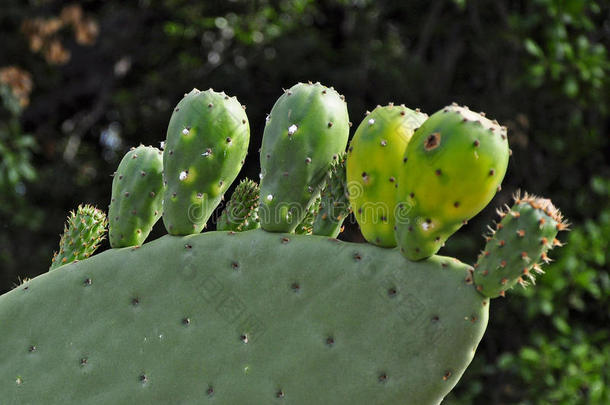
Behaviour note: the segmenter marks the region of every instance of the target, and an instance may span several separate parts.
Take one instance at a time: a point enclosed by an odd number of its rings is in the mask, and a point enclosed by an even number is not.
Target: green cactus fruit
[[[497,211],[503,219],[497,225],[495,230],[490,228],[491,234],[487,236],[487,243],[475,266],[474,281],[477,286],[477,290],[487,297],[493,298],[504,295],[506,291],[518,283],[525,287],[530,282],[535,282],[534,273],[542,273],[541,262],[549,263],[550,259],[547,254],[550,249],[561,244],[556,237],[558,232],[567,229],[568,225],[563,219],[559,210],[554,206],[550,200],[526,194],[522,197],[517,193],[514,198],[514,203],[512,207]]]
[[[71,212],[64,227],[64,231],[60,239],[59,253],[55,251],[49,271],[53,270],[65,264],[76,261],[85,259],[91,256],[99,246],[100,242],[104,239],[107,223],[106,216],[104,212],[88,204],[86,205],[79,205],[76,211]]]
[[[427,119],[427,115],[418,110],[411,110],[403,105],[399,106],[389,105],[383,107],[379,106],[366,116],[357,129],[348,149],[347,166],[347,179],[350,202],[364,238],[369,242],[382,247],[395,247],[396,243],[394,232],[395,220],[395,197],[399,174],[403,169],[402,159],[408,144],[415,130]]]
[[[337,237],[341,231],[343,223],[351,211],[350,205],[348,199],[346,173],[346,156],[344,152],[337,160],[333,161],[324,186],[321,192],[321,197],[320,206],[315,218],[313,225],[313,234],[332,237]]]
[[[161,216],[164,186],[163,181],[163,169],[162,152],[154,147],[141,145],[136,148],[132,148],[123,158],[113,177],[111,201],[109,207],[109,241],[112,248],[116,248],[141,245],[145,241],[155,224]]]
[[[349,121],[347,107],[343,97],[332,88],[327,88],[319,83],[311,84],[300,83],[287,90],[276,102],[267,118],[260,155],[261,167],[261,203],[259,210],[262,229],[274,232],[293,232],[306,215],[308,207],[318,195],[331,163],[340,153],[345,151],[349,133]]]
[[[437,252],[449,237],[490,202],[500,185],[506,171],[509,157],[508,143],[505,128],[479,114],[454,104],[435,113],[416,131],[407,148],[403,160],[403,167],[398,177],[397,199],[396,240],[404,256],[412,260],[420,260]]]
[[[249,124],[245,109],[236,98],[211,90],[201,91],[194,89],[179,102],[172,115],[168,128],[163,157],[164,177],[167,188],[163,202],[164,206],[163,221],[168,232],[173,235],[187,235],[201,232],[210,216],[223,197],[225,192],[237,176],[244,162],[248,147],[250,131]]]
[[[298,224],[293,233],[303,235],[310,235],[313,233],[314,223],[316,216],[320,209],[321,199],[319,196],[310,205],[307,209],[307,213],[299,225]]]
[[[222,231],[230,231],[241,232],[259,228],[260,224],[258,216],[259,194],[259,187],[257,183],[249,179],[244,179],[239,183],[222,213],[217,226],[217,230]]]
[[[113,249],[67,267],[65,271],[46,273],[0,297],[0,391],[5,404],[83,404],[87,403],[188,404],[206,403],[223,404],[396,404],[437,405],[455,385],[472,359],[488,322],[489,300],[466,281],[472,268],[452,258],[436,256],[420,262],[406,261],[397,250],[384,249],[368,244],[354,244],[324,237],[269,233],[259,229],[245,232],[210,232],[182,237],[168,235],[135,248]]]

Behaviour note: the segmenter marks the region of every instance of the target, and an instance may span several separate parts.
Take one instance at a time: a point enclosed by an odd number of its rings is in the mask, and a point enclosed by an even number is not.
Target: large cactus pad
[[[137,248],[114,249],[29,281],[0,298],[0,390],[3,404],[209,403],[222,404],[438,404],[455,385],[472,358],[487,324],[489,301],[473,288],[470,267],[450,258],[435,256],[417,263],[406,261],[399,252],[369,245],[346,243],[324,237],[271,233],[257,230],[239,233],[213,232],[183,237],[166,236]]]

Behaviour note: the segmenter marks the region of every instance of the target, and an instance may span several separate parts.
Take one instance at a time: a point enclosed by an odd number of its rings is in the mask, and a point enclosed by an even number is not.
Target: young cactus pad
[[[312,202],[308,208],[305,216],[299,225],[298,224],[293,233],[303,235],[311,235],[313,232],[314,222],[317,215],[320,209],[321,200],[319,196]]]
[[[502,219],[487,238],[487,243],[475,266],[474,279],[477,289],[484,295],[492,298],[503,295],[518,282],[525,287],[529,281],[534,282],[534,273],[541,273],[541,262],[549,263],[547,252],[555,246],[562,246],[556,238],[558,232],[567,228],[567,224],[563,220],[561,213],[554,206],[550,200],[526,194],[522,197],[517,193],[514,198],[515,202],[511,208],[498,212]]]
[[[180,101],[172,114],[168,128],[163,157],[164,177],[167,187],[164,199],[163,221],[168,232],[174,235],[184,235],[198,233],[204,228],[208,219],[228,188],[238,175],[247,153],[250,132],[248,119],[244,109],[237,99],[211,90],[201,91],[194,89]]]
[[[287,90],[276,102],[267,118],[260,155],[261,169],[261,196],[260,215],[262,229],[274,232],[292,232],[303,219],[309,206],[318,195],[331,163],[341,153],[345,151],[349,133],[349,119],[345,100],[332,88],[328,88],[318,83],[299,83]]]
[[[395,197],[399,174],[403,169],[402,159],[408,144],[414,132],[427,118],[426,114],[401,106],[390,105],[383,107],[379,106],[365,117],[357,129],[348,149],[347,168],[347,177],[350,202],[363,235],[368,242],[384,247],[396,247],[394,231]]]
[[[106,230],[107,223],[106,216],[104,212],[88,204],[86,205],[79,205],[76,211],[71,212],[64,227],[64,231],[60,239],[60,245],[59,252],[55,252],[51,263],[50,270],[53,270],[65,264],[90,257],[95,251],[104,237]]]
[[[111,201],[109,207],[109,241],[112,248],[141,245],[146,239],[154,226],[161,216],[164,185],[163,184],[163,169],[162,152],[158,149],[151,146],[141,146],[131,149],[123,158],[113,178]]]
[[[244,179],[239,183],[222,213],[217,225],[217,230],[222,231],[230,231],[241,232],[259,228],[260,226],[258,215],[259,193],[259,187],[257,183],[249,179]]]
[[[507,169],[509,155],[506,128],[464,107],[451,105],[435,113],[416,131],[407,147],[403,160],[403,167],[398,178],[397,199],[396,240],[404,256],[412,260],[420,260],[437,252],[449,237],[490,202],[499,187]]]
[[[337,237],[341,231],[342,225],[344,221],[351,211],[350,205],[348,199],[346,173],[346,155],[342,153],[336,161],[333,161],[324,186],[321,192],[321,198],[320,205],[313,224],[313,234],[333,237]]]
[[[326,237],[271,233],[260,230],[241,232],[211,232],[183,237],[168,235],[137,248],[113,249],[67,267],[62,271],[46,273],[0,297],[0,388],[3,403],[16,404],[151,403],[280,404],[401,404],[436,405],[453,388],[472,359],[488,321],[489,300],[467,282],[471,267],[451,258],[436,256],[420,262],[406,261],[397,250],[384,249],[368,244],[353,244]]]

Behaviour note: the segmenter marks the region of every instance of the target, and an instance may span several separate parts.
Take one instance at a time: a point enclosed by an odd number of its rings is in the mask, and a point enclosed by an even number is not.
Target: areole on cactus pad
[[[247,179],[238,185],[213,232],[199,233],[242,167],[249,140],[248,120],[238,101],[214,90],[189,92],[172,113],[161,166],[158,149],[141,147],[128,153],[116,173],[111,200],[111,241],[114,248],[83,261],[97,246],[106,226],[103,213],[91,208],[70,217],[53,271],[28,281],[0,297],[0,383],[3,404],[202,403],[233,404],[389,404],[438,405],[470,364],[487,325],[490,301],[531,276],[552,247],[561,245],[555,235],[568,227],[550,200],[516,194],[514,206],[505,209],[475,267],[435,254],[452,233],[489,203],[504,175],[509,158],[505,128],[460,106],[449,106],[429,117],[403,106],[379,107],[358,127],[346,165],[344,156],[349,128],[346,103],[335,90],[317,83],[299,83],[285,92],[276,103],[266,125],[261,152],[262,187]],[[336,239],[350,210],[378,203],[400,208],[392,220],[356,214],[368,243],[348,243]],[[161,211],[156,204],[163,197],[163,220],[170,235],[142,244]],[[356,198],[349,187],[360,184],[364,193]],[[66,241],[72,241],[78,249],[67,254]],[[158,181],[162,166],[166,187]],[[370,173],[368,184],[360,171]]]

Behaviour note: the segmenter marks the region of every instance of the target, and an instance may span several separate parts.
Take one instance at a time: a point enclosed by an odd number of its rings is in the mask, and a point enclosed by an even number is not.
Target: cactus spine
[[[260,209],[261,225],[264,230],[275,232],[293,232],[306,215],[308,208],[318,195],[331,163],[345,149],[349,133],[349,119],[345,100],[332,88],[327,88],[319,83],[313,84],[299,83],[287,90],[276,102],[268,116],[264,132],[260,157],[261,165],[261,202]]]
[[[504,296],[505,292],[517,283],[526,286],[528,282],[535,282],[534,273],[543,273],[540,264],[549,262],[548,251],[561,244],[556,238],[558,232],[567,229],[568,225],[563,219],[559,210],[555,208],[550,200],[525,194],[522,198],[518,192],[514,197],[514,203],[512,207],[497,211],[502,219],[487,237],[487,244],[481,253],[475,266],[474,279],[478,291],[490,298]]]
[[[76,211],[71,212],[64,227],[64,231],[61,237],[59,252],[55,252],[49,270],[53,270],[65,264],[76,261],[85,259],[91,256],[95,251],[103,239],[106,231],[107,221],[106,216],[104,212],[88,204],[86,205],[79,205]]]
[[[395,197],[399,174],[403,170],[402,159],[408,144],[414,132],[427,118],[426,114],[406,108],[404,105],[396,106],[391,104],[383,107],[379,106],[365,117],[358,127],[348,150],[347,167],[347,175],[350,202],[363,235],[368,242],[384,247],[395,247],[396,243],[394,232],[395,220]]]
[[[258,216],[259,194],[259,187],[257,183],[249,179],[244,179],[239,183],[222,213],[217,226],[217,230],[222,231],[228,231],[241,232],[259,228],[260,224]]]
[[[341,154],[337,160],[333,161],[324,186],[321,192],[321,198],[320,205],[313,224],[313,234],[332,237],[337,237],[341,231],[343,222],[351,212],[351,208],[348,199],[346,173],[346,154]]]
[[[321,201],[320,196],[313,201],[307,209],[306,215],[301,222],[297,226],[294,231],[295,234],[306,235],[311,235],[313,232],[315,219],[320,209],[320,205]]]
[[[243,164],[248,149],[250,130],[245,110],[236,98],[211,90],[201,91],[194,89],[179,102],[173,113],[169,123],[163,156],[164,176],[167,188],[163,202],[164,206],[163,221],[168,232],[173,235],[186,235],[200,232],[205,226],[208,219],[228,188],[237,176]]]
[[[154,225],[161,218],[163,193],[164,188],[162,176],[163,171],[162,152],[158,149],[151,146],[141,146],[131,149],[123,158],[113,178],[111,201],[109,207],[109,241],[112,248],[117,248],[131,246],[139,246],[146,240]]]
[[[490,202],[500,185],[506,171],[509,155],[506,128],[464,107],[451,105],[435,113],[416,131],[407,148],[403,160],[403,167],[398,178],[397,198],[398,202],[396,240],[404,256],[412,260],[420,260],[437,252],[449,237]]]

